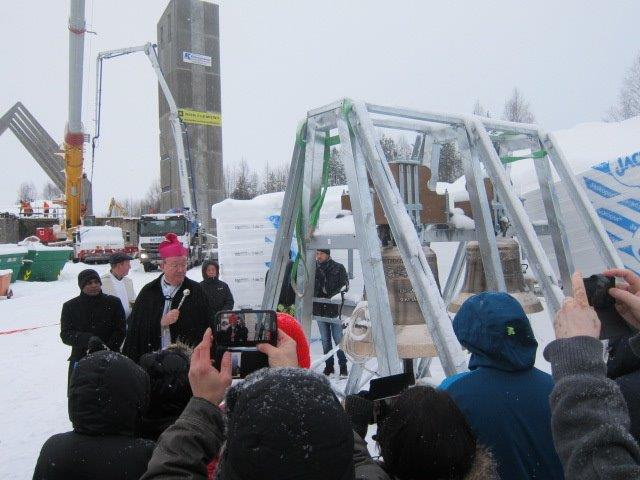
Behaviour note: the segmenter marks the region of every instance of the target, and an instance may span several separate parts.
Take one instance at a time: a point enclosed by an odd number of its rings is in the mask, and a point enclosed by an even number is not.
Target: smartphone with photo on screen
[[[228,351],[231,353],[232,365],[232,379],[244,378],[249,374],[261,368],[269,366],[267,356],[257,350],[257,345],[261,343],[269,343],[275,346],[277,342],[277,323],[276,312],[272,310],[258,310],[242,309],[244,310],[224,311],[218,312],[214,321],[213,332],[212,358],[215,367],[219,368],[223,354]]]

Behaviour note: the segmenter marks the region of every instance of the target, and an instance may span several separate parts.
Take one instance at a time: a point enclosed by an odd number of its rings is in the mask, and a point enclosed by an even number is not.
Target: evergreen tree
[[[441,147],[438,169],[438,181],[452,183],[465,173],[462,164],[462,159],[456,144],[452,142],[447,142]]]
[[[258,193],[258,173],[252,172],[247,162],[243,159],[238,168],[238,174],[234,189],[231,195],[231,198],[245,200],[254,198]]]
[[[340,151],[335,147],[331,149],[331,154],[329,160],[329,186],[345,185],[347,182],[346,175],[343,162],[341,158]]]
[[[383,133],[380,140],[381,146],[384,153],[388,162],[391,162],[396,160],[398,154],[395,141],[390,137],[387,136]]]

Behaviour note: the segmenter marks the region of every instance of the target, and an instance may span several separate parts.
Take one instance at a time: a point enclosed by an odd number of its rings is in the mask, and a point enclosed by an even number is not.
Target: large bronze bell
[[[497,243],[501,265],[507,290],[521,305],[527,314],[543,311],[543,307],[537,296],[532,292],[527,290],[522,272],[519,244],[514,238],[498,238]],[[465,280],[462,289],[455,299],[449,304],[448,311],[457,312],[463,303],[470,297],[476,294],[487,290],[487,284],[478,242],[472,241],[467,244],[467,264]]]
[[[389,301],[395,329],[399,357],[405,359],[413,358],[432,357],[437,355],[434,344],[428,333],[414,290],[408,277],[406,269],[398,248],[394,246],[387,246],[382,248],[382,260],[389,297]],[[439,288],[437,261],[435,252],[427,246],[423,246],[423,251]]]

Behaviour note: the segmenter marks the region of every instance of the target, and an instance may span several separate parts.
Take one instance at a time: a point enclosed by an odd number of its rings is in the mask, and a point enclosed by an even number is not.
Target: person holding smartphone
[[[232,363],[230,351],[224,354],[218,371],[211,362],[212,333],[208,328],[201,342],[193,353],[189,376],[194,396],[179,419],[162,435],[142,479],[206,478],[208,460],[220,455],[216,478],[230,479],[241,478],[260,478],[264,480],[288,478],[303,478],[307,480],[352,480],[357,477],[372,480],[390,480],[383,470],[368,456],[354,450],[355,436],[347,416],[324,376],[298,367],[296,342],[279,329],[277,344],[260,344],[256,347],[268,357],[269,367],[260,370],[230,388]],[[226,413],[225,417],[218,406],[224,398]]]

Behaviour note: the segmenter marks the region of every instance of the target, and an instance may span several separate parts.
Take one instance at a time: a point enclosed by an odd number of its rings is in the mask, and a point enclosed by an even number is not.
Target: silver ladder
[[[482,171],[482,165],[493,185],[546,299],[551,318],[562,304],[564,293],[538,238],[538,232],[551,235],[565,292],[569,292],[573,262],[561,218],[550,165],[553,164],[561,180],[568,189],[598,251],[607,265],[621,267],[621,262],[585,193],[576,181],[553,135],[547,135],[536,126],[465,115],[453,115],[374,105],[345,99],[309,112],[306,119],[298,128],[281,214],[280,233],[275,241],[262,307],[275,310],[287,262],[297,216],[301,215],[307,257],[313,258],[313,251],[319,248],[354,248],[359,250],[363,277],[366,288],[379,373],[384,376],[401,372],[381,256],[381,250],[374,219],[370,180],[384,211],[445,374],[449,376],[466,369],[466,357],[454,334],[450,317],[421,247],[423,242],[442,241],[461,241],[443,295],[448,302],[452,297],[464,267],[464,242],[475,240],[479,242],[489,290],[505,291],[490,203],[486,195]],[[436,230],[418,233],[408,213],[385,157],[376,126],[420,132],[436,144],[444,138],[456,138],[463,150],[468,150],[463,162],[468,191],[476,227],[474,231],[456,230],[443,237]],[[336,130],[339,139],[354,219],[355,235],[314,236],[310,216],[312,203],[320,193],[327,141]],[[489,132],[516,136],[546,152],[545,157],[534,160],[547,216],[547,225],[534,228],[513,188],[500,158]],[[298,290],[302,293],[296,304],[297,316],[308,336],[311,329],[315,271],[315,261],[307,261],[303,268],[298,269]],[[363,367],[355,363],[347,383],[346,394],[359,390]],[[428,372],[428,358],[424,360],[417,371]]]

